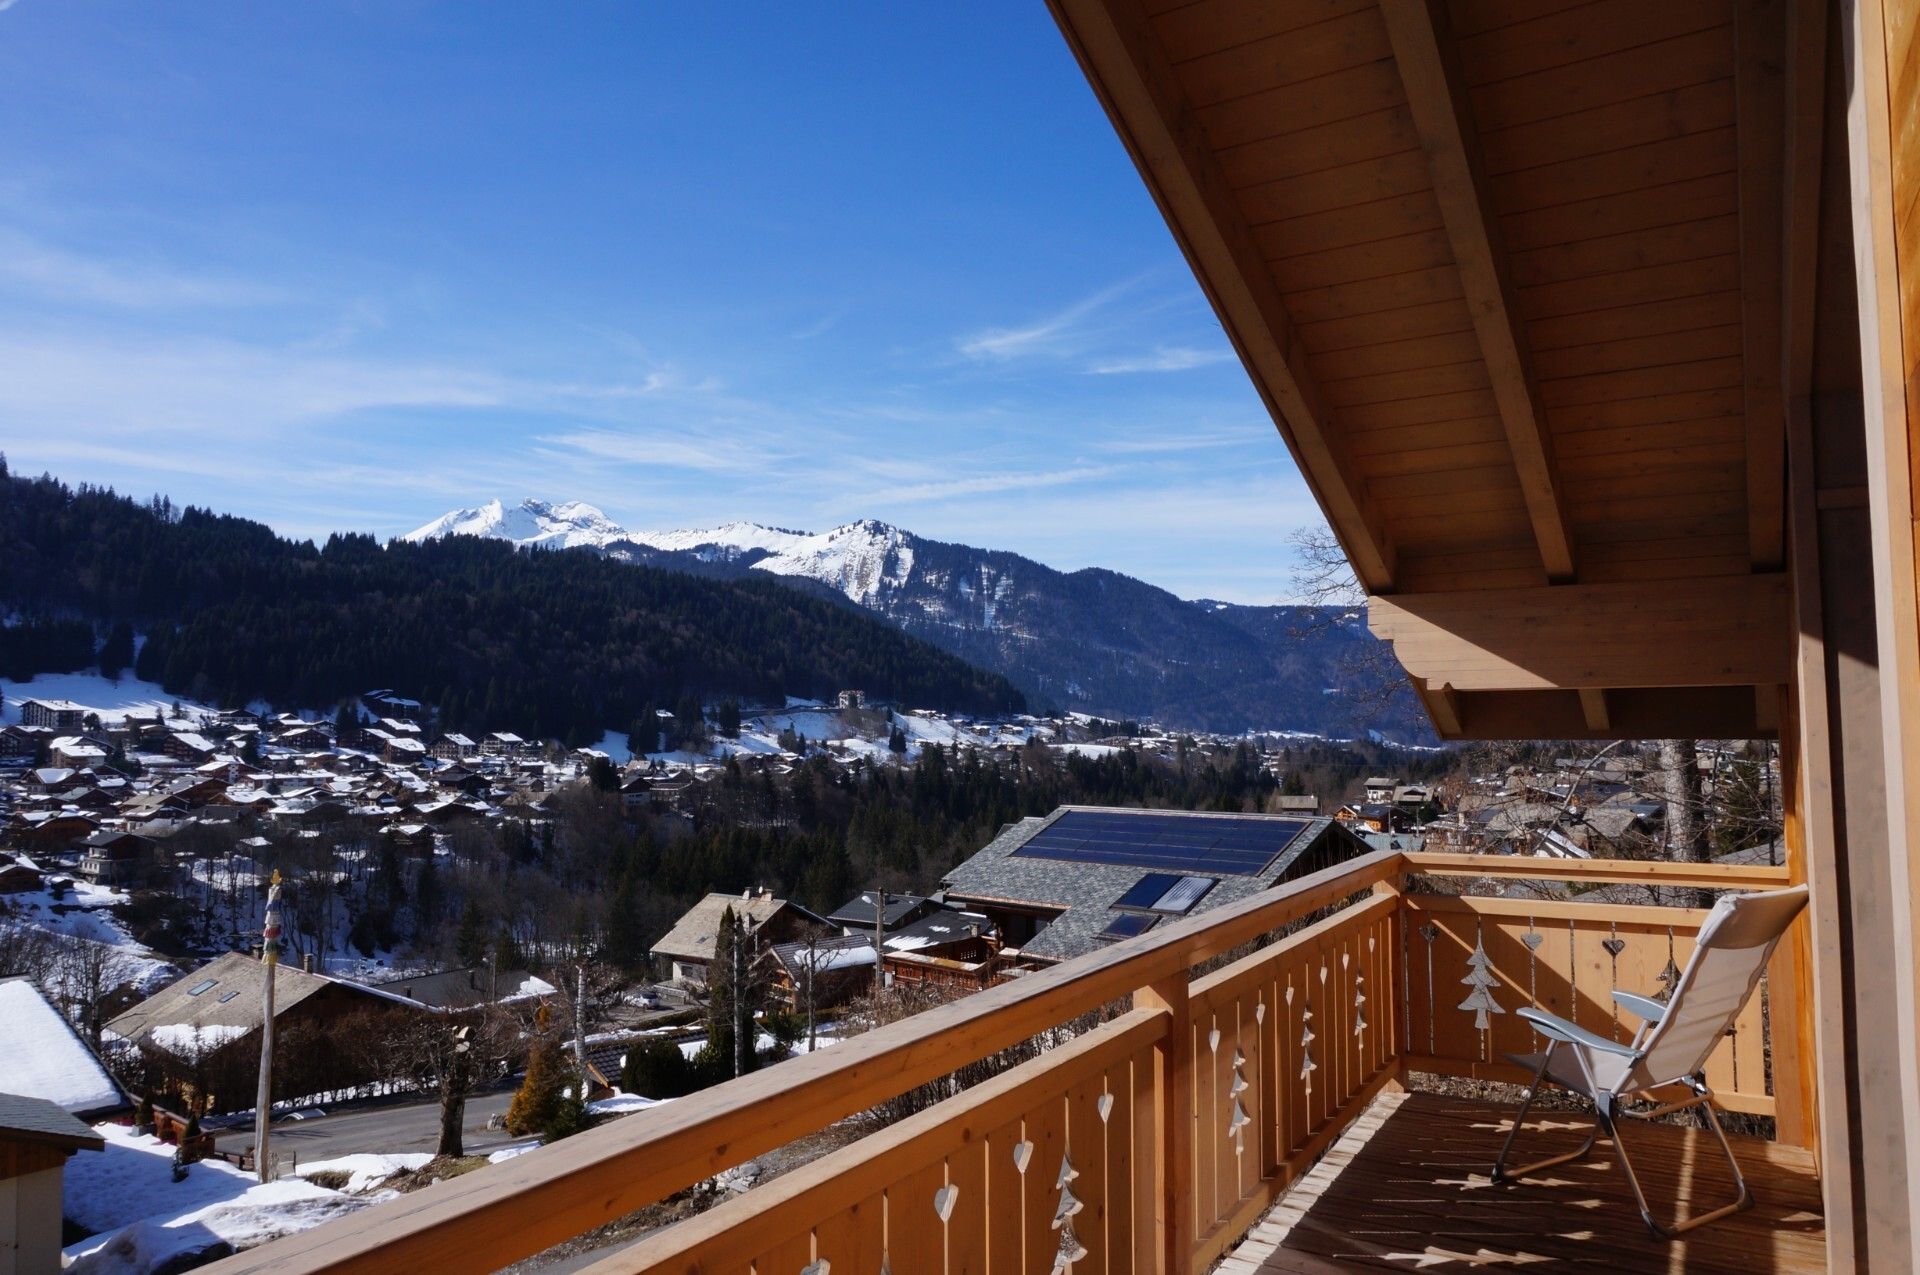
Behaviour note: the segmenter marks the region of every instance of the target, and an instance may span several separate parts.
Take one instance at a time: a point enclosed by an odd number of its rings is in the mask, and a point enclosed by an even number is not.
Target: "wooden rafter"
[[[1049,0],[1056,20],[1123,140],[1273,416],[1363,586],[1374,592],[1393,588],[1396,554],[1377,511],[1346,455],[1329,406],[1306,365],[1305,353],[1250,229],[1149,27],[1137,0]]]
[[[1438,0],[1381,0],[1381,6],[1412,118],[1427,153],[1433,184],[1541,557],[1550,581],[1571,580],[1576,570],[1573,544],[1549,434],[1519,325],[1507,257],[1498,221],[1488,202],[1475,125]]]
[[[1455,692],[1607,689],[1625,687],[1769,687],[1788,681],[1791,610],[1788,578],[1778,573],[1697,579],[1683,589],[1657,590],[1634,582],[1407,594],[1372,598],[1367,611],[1371,632],[1394,645],[1395,657],[1424,685],[1449,685]]]
[[[1785,25],[1782,0],[1735,0],[1735,90],[1739,167],[1738,198],[1740,233],[1742,334],[1749,553],[1755,570],[1779,569],[1784,557],[1785,418],[1782,381],[1783,209]]]

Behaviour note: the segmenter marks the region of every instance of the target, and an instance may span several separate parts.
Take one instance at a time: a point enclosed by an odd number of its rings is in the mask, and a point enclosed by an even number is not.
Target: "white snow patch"
[[[303,1179],[320,1172],[346,1172],[349,1176],[346,1185],[341,1189],[348,1194],[362,1194],[399,1173],[417,1170],[432,1160],[433,1156],[427,1153],[378,1154],[360,1153],[300,1165],[293,1175]]]
[[[238,1250],[324,1223],[362,1206],[364,1202],[295,1178],[262,1185],[229,1163],[210,1159],[190,1166],[183,1182],[171,1181],[172,1146],[118,1125],[95,1126],[107,1144],[104,1152],[79,1152],[66,1162],[63,1181],[65,1212],[75,1223],[98,1233],[65,1249],[69,1271],[87,1275],[144,1275],[164,1264],[224,1243]]]
[[[0,1033],[0,1084],[7,1092],[43,1099],[74,1113],[103,1110],[121,1106],[125,1100],[93,1053],[83,1044],[57,1010],[49,1004],[29,980],[23,978],[0,981],[0,1022],[6,1025]]]

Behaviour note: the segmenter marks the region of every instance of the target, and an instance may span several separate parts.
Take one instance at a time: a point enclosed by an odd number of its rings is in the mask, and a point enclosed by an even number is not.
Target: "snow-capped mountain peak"
[[[419,542],[447,536],[461,535],[506,540],[522,548],[600,547],[628,538],[628,533],[594,506],[576,500],[556,503],[529,497],[510,509],[497,498],[477,507],[454,510],[404,536],[406,541]]]
[[[855,602],[873,607],[887,590],[907,583],[913,568],[915,538],[909,533],[877,520],[864,519],[816,534],[739,521],[713,529],[633,533],[630,540],[654,549],[692,553],[708,558],[744,559],[753,554],[752,567],[772,574],[810,578],[836,590]]]

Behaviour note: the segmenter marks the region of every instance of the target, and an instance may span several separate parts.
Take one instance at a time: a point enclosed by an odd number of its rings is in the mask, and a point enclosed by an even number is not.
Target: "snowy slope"
[[[556,504],[530,497],[510,509],[496,498],[481,506],[452,511],[404,536],[405,541],[421,542],[455,534],[507,540],[522,548],[543,548],[600,547],[625,538],[627,533],[593,506],[575,500]]]
[[[915,558],[912,533],[868,518],[817,534],[791,531],[748,523],[732,523],[715,529],[632,533],[630,541],[650,548],[708,556],[716,549],[738,560],[761,553],[748,565],[771,574],[810,578],[867,607],[881,608],[890,592],[906,585],[912,576]]]

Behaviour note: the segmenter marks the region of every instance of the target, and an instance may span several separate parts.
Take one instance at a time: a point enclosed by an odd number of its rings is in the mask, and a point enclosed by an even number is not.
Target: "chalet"
[[[330,734],[317,725],[303,723],[281,731],[273,737],[272,742],[278,747],[293,751],[309,751],[326,749],[332,745]]]
[[[86,707],[68,700],[58,699],[45,700],[36,698],[21,701],[21,724],[30,727],[42,727],[57,731],[73,731],[81,729],[89,711]]]
[[[822,1009],[840,1006],[871,987],[878,959],[871,934],[832,934],[773,944],[765,962],[774,999],[791,1010]]]
[[[29,765],[54,733],[44,728],[32,728],[16,724],[0,725],[0,765]]]
[[[1308,817],[1318,817],[1320,804],[1319,798],[1310,795],[1294,794],[1277,794],[1270,799],[1269,804],[1272,813]]]
[[[246,1108],[254,1104],[267,965],[250,954],[235,952],[211,961],[105,1023],[104,1035],[137,1048],[164,1078],[164,1086],[217,1112]],[[424,1005],[395,994],[283,963],[275,967],[275,1024],[287,1058],[285,1079],[294,1094],[314,1093],[367,1081],[367,1062],[345,1046],[344,1026],[357,1014],[429,1012]]]
[[[96,831],[100,825],[97,819],[72,811],[29,811],[20,814],[10,829],[11,838],[18,848],[36,854],[61,854],[75,849],[82,840]]]
[[[430,748],[431,755],[436,758],[451,760],[471,758],[479,753],[479,746],[470,738],[462,734],[450,733],[440,736],[434,740]]]
[[[996,927],[986,914],[940,907],[901,928],[883,941],[883,963],[888,979],[896,985],[921,984],[959,990],[977,990],[991,983],[1007,964]]]
[[[0,895],[31,893],[44,888],[45,880],[40,868],[31,859],[0,858]]]
[[[924,896],[869,890],[862,893],[828,914],[827,921],[849,935],[858,932],[871,936],[877,926],[884,934],[891,934],[941,908],[939,904]]]
[[[529,748],[527,741],[516,734],[509,732],[494,732],[489,734],[481,744],[482,753],[489,756],[516,757],[524,754]]]
[[[1206,911],[1365,853],[1364,843],[1335,821],[1323,819],[1063,806],[1048,816],[1015,822],[943,879],[946,903],[987,915],[1026,965],[1052,964],[1096,950],[1102,944],[1146,933],[1162,922]]]
[[[168,730],[161,747],[165,755],[190,764],[200,764],[212,759],[220,750],[215,743],[199,732],[186,730]]]
[[[48,745],[49,761],[55,766],[83,769],[104,764],[110,755],[109,750],[101,740],[89,735],[63,735],[53,738]]]
[[[125,831],[99,830],[81,840],[82,857],[78,870],[80,875],[101,886],[123,886],[141,884],[151,877],[157,865],[156,843],[148,837]]]
[[[703,987],[716,952],[721,921],[727,910],[743,921],[750,939],[764,947],[825,933],[830,928],[825,920],[794,903],[774,897],[768,889],[748,890],[739,895],[710,893],[686,912],[651,950],[653,955],[670,963],[672,981]]]

